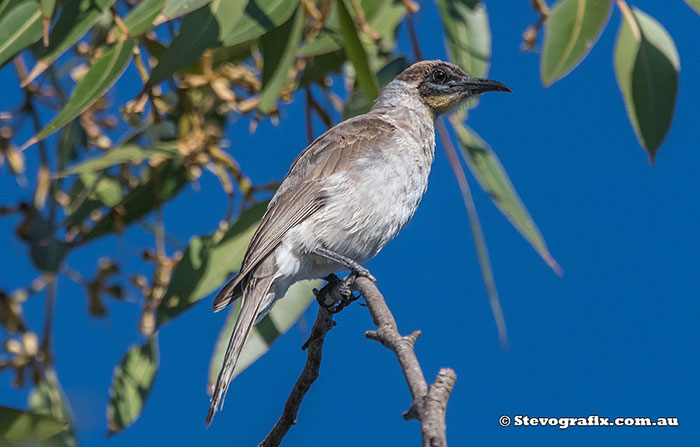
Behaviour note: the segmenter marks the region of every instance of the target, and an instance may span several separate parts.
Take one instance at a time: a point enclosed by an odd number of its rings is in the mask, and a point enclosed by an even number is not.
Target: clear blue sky
[[[612,51],[620,16],[616,10],[598,44],[579,69],[547,90],[540,84],[538,54],[520,52],[521,33],[535,18],[527,2],[488,2],[493,36],[492,78],[508,83],[515,93],[486,95],[467,123],[494,147],[566,275],[555,276],[472,181],[509,330],[510,350],[501,350],[481,278],[461,198],[443,150],[439,146],[428,192],[412,223],[368,266],[377,278],[403,332],[423,330],[416,352],[431,381],[441,366],[454,367],[459,377],[446,415],[450,445],[689,445],[698,439],[698,404],[700,289],[700,189],[698,135],[700,61],[697,43],[700,17],[682,2],[631,1],[661,21],[673,36],[681,56],[680,89],[674,125],[652,168],[634,136],[613,74]],[[274,345],[272,351],[233,382],[224,408],[208,431],[203,423],[208,403],[205,387],[209,358],[225,314],[211,314],[210,298],[160,331],[161,365],[152,394],[140,419],[125,432],[106,441],[105,410],[113,369],[129,345],[137,342],[138,304],[108,302],[109,318],[103,321],[87,319],[84,290],[61,278],[56,316],[56,367],[76,415],[81,445],[91,447],[133,445],[253,446],[260,442],[277,419],[306,357],[299,348],[306,336],[297,326]],[[338,316],[338,325],[327,337],[321,375],[302,405],[298,423],[287,436],[284,445],[420,445],[419,423],[403,421],[400,414],[410,406],[410,396],[393,355],[362,334],[373,326],[366,310],[355,304]],[[305,142],[302,98],[284,107],[278,128],[264,121],[251,136],[245,118],[230,126],[231,151],[257,183],[281,178]],[[212,231],[227,206],[216,180],[205,174],[197,191],[191,188],[166,210],[167,231],[184,243],[190,236]],[[679,417],[679,428],[604,428],[500,427],[497,420],[502,414],[540,416]],[[91,276],[101,255],[115,255],[133,271],[143,271],[137,247],[150,242],[150,234],[135,227],[124,240],[111,237],[70,256],[69,265]],[[24,247],[13,236],[16,218],[0,219],[1,266],[0,287],[6,291],[28,284],[35,275]],[[416,23],[426,58],[442,58],[445,52],[435,8],[427,1]],[[11,374],[0,374],[1,404],[24,406],[27,392],[10,389]],[[0,180],[3,203],[32,196],[4,173]],[[11,67],[0,71],[6,90],[0,108],[6,110],[19,100]],[[117,88],[122,98],[131,98],[139,88],[133,66]],[[38,329],[42,319],[43,297],[37,296],[26,305],[27,318]],[[399,47],[411,54],[402,26]],[[315,303],[306,318],[315,316]]]

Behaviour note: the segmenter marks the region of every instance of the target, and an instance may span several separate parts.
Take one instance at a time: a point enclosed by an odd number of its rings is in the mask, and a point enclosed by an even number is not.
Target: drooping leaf
[[[700,0],[685,0],[686,3],[698,13],[700,14]]]
[[[50,43],[36,63],[27,77],[23,81],[21,85],[23,87],[29,84],[48,68],[53,62],[83,37],[98,21],[102,13],[111,6],[115,0],[70,0],[64,4],[59,17],[52,29],[50,36]]]
[[[77,446],[72,412],[68,400],[63,391],[58,381],[54,370],[46,371],[46,378],[35,387],[30,394],[28,400],[30,410],[37,414],[51,417],[57,420],[67,422],[69,425],[68,429],[53,437],[47,444],[53,447],[73,447]]]
[[[237,363],[233,376],[236,376],[267,352],[274,341],[281,335],[287,332],[302,315],[314,298],[312,289],[320,287],[321,281],[317,280],[300,281],[290,287],[284,297],[275,304],[271,312],[253,328],[245,344]],[[210,394],[215,383],[222,365],[224,355],[240,309],[240,300],[234,305],[232,305],[218,338],[210,363],[209,374],[209,387]]]
[[[111,387],[109,392],[110,400],[107,410],[108,426],[109,435],[117,433],[132,425],[140,415],[143,409],[154,382],[159,363],[158,345],[156,337],[152,337],[145,344],[132,346],[125,355],[120,364],[115,370]]]
[[[131,61],[134,44],[132,39],[118,42],[97,61],[88,71],[75,88],[69,100],[59,114],[35,136],[23,145],[23,149],[47,137],[77,117],[105,93],[118,79]]]
[[[159,23],[176,18],[189,13],[210,3],[213,0],[165,0],[165,5],[162,11],[162,17],[156,22]]]
[[[138,163],[153,158],[163,158],[167,159],[180,157],[176,146],[163,144],[157,145],[150,147],[144,147],[134,144],[128,144],[123,146],[114,148],[103,154],[85,161],[67,170],[56,174],[59,176],[66,176],[78,174],[90,173],[103,170],[113,166],[125,163]]]
[[[376,77],[370,68],[366,52],[358,36],[354,21],[345,4],[344,0],[337,0],[336,5],[337,5],[340,28],[340,32],[343,39],[345,52],[347,57],[352,63],[355,70],[357,82],[364,93],[369,103],[371,103],[378,97],[378,85]]]
[[[560,0],[554,7],[545,23],[545,34],[541,62],[541,75],[544,85],[548,86],[567,75],[585,58],[599,37],[609,19],[612,8],[612,0]]]
[[[32,44],[41,38],[42,34],[42,28],[41,21],[42,15],[38,1],[33,0],[27,0],[20,2],[12,2],[7,7],[7,12],[3,12],[2,18],[0,21],[0,66],[4,65],[5,63],[26,47]]]
[[[299,2],[298,0],[249,0],[245,8],[244,14],[238,21],[235,26],[223,40],[223,46],[234,46],[259,37],[288,20],[294,12]]]
[[[247,3],[247,0],[214,0],[205,7],[200,8],[189,14],[183,20],[180,29],[168,48],[158,59],[158,63],[151,74],[148,85],[155,85],[170,77],[179,70],[187,67],[199,58],[206,49],[221,46],[224,37],[228,35],[239,20]]]
[[[150,170],[150,174],[143,179],[140,184],[129,193],[120,203],[113,207],[109,213],[96,223],[94,227],[85,234],[83,238],[84,243],[112,231],[118,231],[125,226],[140,219],[153,210],[160,204],[164,204],[175,196],[187,183],[186,170],[181,161],[174,159]]]
[[[17,409],[0,406],[0,445],[31,445],[31,443],[38,443],[46,440],[64,431],[68,428],[68,423],[64,421],[60,421],[53,418]]]
[[[234,225],[223,234],[220,238],[216,235],[192,238],[183,257],[175,268],[169,285],[157,314],[158,326],[166,323],[223,285],[226,280],[235,272],[239,270],[247,247],[266,209],[267,203],[261,203],[243,212]]]
[[[167,3],[166,0],[142,0],[137,6],[130,10],[128,15],[124,19],[124,24],[126,27],[130,36],[135,36],[143,34],[151,30],[154,26],[154,22],[156,18],[164,9],[164,5]],[[122,32],[117,28],[118,31],[114,34],[118,39]]]
[[[304,25],[304,9],[300,6],[297,11],[286,23],[262,36],[261,43],[264,59],[262,78],[262,89],[260,96],[259,110],[263,113],[269,113],[274,106],[279,95],[287,81],[289,71],[295,59],[298,45],[301,38]]]
[[[447,41],[451,61],[459,66],[473,77],[487,77],[491,56],[491,34],[488,16],[484,2],[480,0],[438,0],[437,2]]]
[[[678,86],[678,73],[680,69],[680,59],[672,38],[660,23],[642,11],[635,8],[629,9],[625,3],[621,3],[623,18],[616,41],[614,63],[617,80],[624,99],[629,118],[641,145],[648,151],[652,165],[657,151],[663,142],[670,128],[674,111]]]
[[[563,273],[561,268],[551,255],[542,236],[526,208],[520,199],[507,174],[495,153],[475,132],[453,118],[451,122],[456,132],[468,166],[480,185],[488,194],[497,207],[532,246],[551,268],[559,274]]]

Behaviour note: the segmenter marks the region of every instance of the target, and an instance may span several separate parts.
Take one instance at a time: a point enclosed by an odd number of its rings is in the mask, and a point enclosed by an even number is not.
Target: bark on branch
[[[414,350],[415,343],[421,334],[419,330],[403,337],[399,332],[395,320],[376,284],[369,279],[361,277],[354,280],[353,289],[359,292],[364,299],[377,329],[366,332],[366,337],[379,342],[393,352],[396,356],[413,398],[413,402],[409,410],[403,414],[404,420],[416,419],[420,421],[424,447],[443,447],[447,446],[445,416],[448,401],[456,380],[456,373],[451,368],[441,368],[433,385],[428,385]],[[334,276],[320,292],[314,291],[321,304],[309,339],[304,346],[307,350],[307,362],[287,401],[282,415],[260,446],[265,447],[277,447],[292,425],[296,424],[296,417],[303,398],[319,374],[322,348],[325,336],[334,324],[333,314],[327,309],[332,302],[339,301],[343,304],[334,308],[340,310],[350,302],[347,296],[343,296],[341,282]]]
[[[446,434],[445,416],[448,400],[456,381],[456,374],[451,368],[444,368],[440,370],[434,383],[428,386],[414,350],[415,344],[420,335],[420,331],[416,331],[409,335],[403,336],[399,333],[396,322],[383,297],[374,283],[366,278],[358,278],[355,282],[355,286],[365,300],[371,316],[378,329],[366,332],[367,337],[377,341],[394,352],[400,365],[413,398],[413,403],[410,409],[404,413],[404,419],[420,419],[424,447],[443,447],[447,445]]]

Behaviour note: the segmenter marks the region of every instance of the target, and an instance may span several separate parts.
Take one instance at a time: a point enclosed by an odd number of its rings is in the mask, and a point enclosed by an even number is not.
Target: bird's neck
[[[372,108],[373,111],[380,111],[384,113],[391,113],[392,110],[409,109],[429,121],[434,122],[435,116],[431,109],[419,96],[415,88],[403,81],[399,80],[392,80],[380,93]]]
[[[371,113],[380,114],[419,140],[432,155],[434,149],[435,133],[434,127],[435,115],[427,104],[418,95],[415,88],[400,80],[392,80],[382,91],[372,107]]]

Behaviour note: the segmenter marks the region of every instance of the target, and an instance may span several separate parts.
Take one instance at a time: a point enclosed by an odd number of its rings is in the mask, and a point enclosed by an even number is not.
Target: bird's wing
[[[346,171],[352,166],[353,162],[380,146],[389,144],[390,135],[396,129],[394,125],[378,115],[366,114],[344,121],[319,137],[299,154],[269,205],[250,243],[244,258],[240,272],[221,290],[214,301],[214,311],[221,310],[241,294],[241,283],[256,266],[278,246],[287,232],[324,206],[324,200],[320,185],[324,179],[335,173]],[[264,276],[266,272],[259,272]]]

